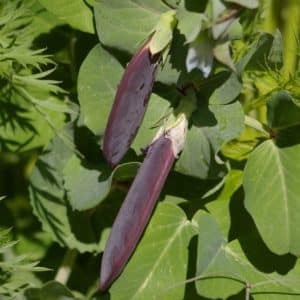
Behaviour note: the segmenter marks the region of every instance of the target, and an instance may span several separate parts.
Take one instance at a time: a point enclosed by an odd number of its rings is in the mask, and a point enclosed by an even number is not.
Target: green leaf
[[[230,141],[223,146],[221,151],[224,156],[230,158],[234,160],[241,161],[247,159],[248,157],[257,145],[263,141],[269,138],[269,134],[257,130],[252,127],[246,126],[245,129],[241,135],[237,138],[231,141]]]
[[[77,299],[71,292],[68,288],[58,282],[52,281],[50,281],[40,288],[35,288],[27,289],[25,293],[25,299],[28,300],[73,300]]]
[[[227,2],[237,4],[241,6],[243,6],[247,8],[252,9],[258,8],[259,4],[259,1],[257,0],[225,0],[225,2]]]
[[[245,70],[253,70],[257,71],[261,70],[265,71],[266,67],[269,68],[273,61],[265,59],[270,58],[272,59],[272,55],[270,56],[271,50],[274,45],[273,44],[274,40],[274,36],[268,33],[262,33],[248,48],[248,50],[241,60],[237,63],[236,68],[239,75]],[[278,45],[275,44],[277,49]]]
[[[249,157],[246,166],[244,175],[245,205],[252,217],[266,245],[276,254],[284,254],[289,252],[298,255],[300,254],[299,231],[299,221],[298,212],[300,208],[299,199],[299,186],[297,178],[300,171],[300,167],[297,163],[300,158],[300,145],[281,148],[277,147],[271,139],[258,146]]]
[[[94,33],[93,16],[91,9],[86,5],[84,1],[80,0],[39,0],[42,6],[43,6],[48,10],[55,15],[60,19],[73,27],[82,31],[90,33]]]
[[[132,257],[121,275],[113,285],[110,291],[110,296],[112,300],[125,299],[166,299],[178,300],[183,299],[185,286],[184,283],[186,277],[188,258],[188,248],[191,237],[194,232],[191,224],[187,219],[183,211],[176,205],[169,203],[161,203],[158,206],[145,232]]]
[[[203,21],[205,17],[204,16],[204,15],[199,13],[193,12],[186,10],[186,8],[182,6],[179,7],[177,14],[178,23],[177,27],[180,32],[180,33],[184,35],[186,40],[186,43],[190,43],[194,41],[197,37],[201,30]]]
[[[81,160],[74,154],[67,163],[63,171],[64,177],[64,185],[68,193],[68,197],[72,208],[80,211],[90,209],[96,206],[107,197],[110,191],[115,172],[119,173],[118,179],[129,180],[139,167],[139,163],[129,163],[120,165],[111,173],[106,165],[95,166],[87,164],[87,163]],[[136,170],[134,173],[132,169]]]
[[[159,0],[122,0],[121,2],[118,0],[102,0],[95,3],[94,8],[95,19],[97,32],[100,40],[104,45],[133,53],[137,51],[141,44],[141,42],[147,39],[155,26],[159,21],[162,13],[166,12],[169,8]]]
[[[173,30],[177,22],[176,17],[175,10],[171,10],[167,12],[162,14],[159,21],[154,30],[155,30],[153,37],[151,39],[150,45],[149,45],[151,53],[154,54],[158,53],[165,49],[171,41],[172,40]]]
[[[213,217],[215,217],[219,225],[221,230],[224,237],[228,237],[230,229],[231,224],[230,213],[230,208],[229,206],[231,198],[236,191],[241,187],[242,183],[243,173],[241,170],[236,170],[234,169],[229,171],[229,172],[226,176],[224,186],[222,190],[218,196],[214,201],[209,202],[206,206],[207,210],[211,213]]]
[[[223,177],[225,170],[225,166],[217,163],[215,157],[222,145],[231,140],[238,137],[243,131],[244,127],[244,114],[241,106],[239,102],[226,105],[208,105],[202,104],[194,115],[194,126],[187,132],[187,138],[184,149],[176,165],[176,170],[186,175],[197,177],[201,179]]]
[[[267,118],[269,127],[276,129],[280,129],[293,126],[300,125],[300,107],[295,105],[291,95],[287,91],[283,90],[272,95],[271,99],[267,103]]]
[[[55,130],[60,130],[64,124],[65,115],[62,113],[56,112],[40,106],[39,105],[35,106],[26,99],[23,98],[20,94],[13,90],[9,95],[4,87],[3,88],[0,93],[5,95],[0,102],[3,107],[0,119],[1,123],[0,130],[0,149],[7,151],[24,151],[43,146],[48,143],[55,134]],[[51,96],[45,91],[42,96],[50,103],[62,103],[55,96]],[[6,98],[8,94],[11,98]]]
[[[30,200],[33,211],[42,224],[44,230],[50,233],[51,237],[61,245],[76,249],[80,252],[101,252],[104,248],[105,243],[111,226],[121,202],[124,198],[124,194],[117,190],[113,190],[107,198],[91,211],[74,211],[72,207],[64,186],[63,170],[68,162],[74,155],[74,151],[72,144],[72,140],[64,130],[51,143],[40,157],[36,164],[31,176],[30,185]],[[66,137],[62,141],[62,135]],[[65,140],[69,140],[68,144]]]
[[[123,73],[123,69],[117,60],[112,56],[98,44],[91,50],[80,67],[78,78],[78,95],[84,124],[97,135],[103,135],[109,113],[111,109],[117,87]]]
[[[227,104],[231,102],[236,99],[241,92],[242,88],[242,84],[238,77],[235,73],[232,73],[229,77],[220,87],[216,88],[212,94],[209,99],[209,103],[212,104]]]
[[[79,72],[78,87],[79,100],[81,107],[81,111],[83,115],[83,121],[86,126],[92,130],[94,134],[103,136],[106,124],[113,102],[118,84],[122,75],[123,70],[120,64],[106,51],[100,45],[96,45],[91,51],[83,63]],[[138,153],[142,147],[148,146],[155,134],[157,129],[151,129],[167,111],[169,106],[169,102],[152,93],[144,119],[137,135],[133,143],[133,147]]]
[[[216,46],[213,50],[215,58],[220,62],[226,66],[228,66],[231,70],[235,71],[235,66],[232,59],[230,51],[230,42],[226,42]]]
[[[236,239],[228,244],[223,237],[219,226],[214,218],[210,215],[203,211],[199,211],[193,219],[194,223],[198,224],[198,244],[196,282],[196,287],[199,294],[210,299],[225,299],[240,292],[240,295],[244,296],[247,284],[248,285],[251,298],[258,299],[268,299],[272,300],[285,299],[294,300],[299,294],[299,279],[300,263],[296,264],[293,270],[284,276],[275,272],[267,272],[257,268],[253,262],[249,260],[240,244]],[[263,254],[252,251],[258,256]],[[270,259],[270,253],[265,258]]]

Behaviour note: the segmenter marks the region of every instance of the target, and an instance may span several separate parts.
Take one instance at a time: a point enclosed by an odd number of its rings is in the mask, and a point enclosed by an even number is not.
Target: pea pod
[[[114,223],[107,243],[104,252],[102,260],[100,282],[100,289],[105,290],[110,286],[115,279],[119,276],[133,252],[147,224],[168,175],[176,157],[183,147],[187,125],[187,120],[183,117],[178,124],[173,128],[166,132],[160,131],[159,135],[149,147],[145,158],[132,184]]]
[[[160,55],[152,55],[149,49],[150,39],[132,58],[127,66],[117,90],[113,105],[108,120],[104,135],[103,146],[103,153],[108,163],[113,167],[115,167],[123,157],[129,148],[142,122],[153,87],[157,68]]]

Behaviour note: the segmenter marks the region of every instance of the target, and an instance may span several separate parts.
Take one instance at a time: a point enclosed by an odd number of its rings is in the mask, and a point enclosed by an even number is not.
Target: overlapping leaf
[[[132,257],[121,276],[114,284],[110,291],[111,300],[130,299],[182,299],[184,294],[184,283],[187,271],[188,255],[188,247],[190,239],[194,231],[192,226],[181,209],[175,205],[170,203],[159,204],[150,222],[142,239]]]
[[[258,268],[248,258],[241,245],[237,240],[227,243],[225,238],[223,237],[219,226],[215,219],[210,215],[200,210],[193,219],[198,225],[199,230],[198,237],[197,269],[196,278],[196,287],[199,294],[212,299],[225,299],[230,296],[239,293],[240,297],[245,297],[247,286],[250,295],[255,299],[268,299],[272,300],[285,299],[298,299],[300,296],[299,283],[299,276],[300,266],[298,262],[289,273],[284,276],[275,272],[267,272]],[[266,254],[266,259],[271,258],[270,254]],[[258,252],[262,249],[258,247]]]
[[[242,133],[244,126],[244,116],[241,105],[237,102],[227,105],[208,105],[202,104],[199,108],[193,119],[195,125],[188,131],[185,147],[176,166],[177,170],[187,175],[198,177],[202,179],[209,178],[215,178],[224,175],[224,165],[217,164],[215,156],[223,144],[237,137]]]

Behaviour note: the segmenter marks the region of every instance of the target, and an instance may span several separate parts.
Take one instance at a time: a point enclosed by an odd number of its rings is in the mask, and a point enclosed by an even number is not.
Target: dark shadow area
[[[184,7],[185,5],[186,10],[199,13],[205,12],[204,11],[207,6],[207,0],[198,1],[190,0],[180,0],[185,2]]]
[[[97,207],[90,210],[81,212],[75,211],[69,206],[67,207],[68,211],[68,218],[71,228],[72,233],[73,233],[77,240],[86,244],[92,244],[97,243],[101,240],[102,236],[104,230],[111,227],[122,203],[125,198],[125,193],[120,190],[113,190],[108,197],[101,202]]]
[[[277,272],[280,274],[287,274],[295,265],[297,258],[291,254],[281,255],[277,255],[271,252],[267,247],[261,237],[250,214],[246,210],[243,203],[244,195],[242,188],[240,188],[234,195],[230,203],[231,225],[229,236],[229,240],[238,239],[244,252],[251,264],[259,270],[266,273]]]
[[[192,120],[194,126],[199,127],[211,127],[216,126],[218,122],[214,114],[209,108],[208,103],[203,101],[199,101],[198,104],[197,110],[193,113]]]
[[[73,101],[77,102],[76,92],[76,82],[79,69],[83,61],[89,52],[98,42],[97,36],[74,29],[67,25],[54,27],[50,32],[39,35],[34,42],[34,48],[40,49],[42,48],[47,49],[46,53],[51,55],[53,60],[58,63],[54,72],[49,77],[61,82],[61,87],[72,92],[70,95]]]
[[[295,126],[279,130],[276,132],[275,133],[275,142],[277,146],[281,148],[293,146],[299,144],[300,144],[300,125],[296,126]]]
[[[244,289],[238,293],[227,298],[226,300],[245,300],[246,298],[245,292],[246,293],[245,289]],[[254,300],[254,299],[250,294],[250,296],[249,300]]]
[[[189,255],[188,262],[187,277],[186,275],[187,280],[191,279],[191,278],[195,277],[196,272],[197,260],[197,244],[198,240],[196,235],[191,240],[189,246]],[[187,283],[185,286],[185,292],[183,300],[210,300],[210,299],[200,296],[197,292],[195,285],[195,281],[194,281]]]

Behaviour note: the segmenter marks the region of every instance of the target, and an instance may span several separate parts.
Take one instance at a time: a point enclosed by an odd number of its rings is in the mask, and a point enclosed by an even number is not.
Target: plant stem
[[[65,254],[62,262],[58,270],[54,280],[60,283],[65,285],[67,283],[73,268],[76,258],[78,254],[77,250],[73,249],[68,249]]]
[[[267,0],[265,1],[266,11],[267,16],[264,20],[263,27],[264,31],[265,31],[272,34],[273,33],[274,33],[276,29],[280,28],[280,17],[281,5],[281,1],[279,0]]]
[[[299,0],[289,0],[284,2],[285,6],[282,14],[283,22],[283,30],[284,52],[284,60],[283,75],[286,80],[288,80],[290,76],[294,73],[297,65],[297,47],[299,35],[300,8],[300,4]]]

